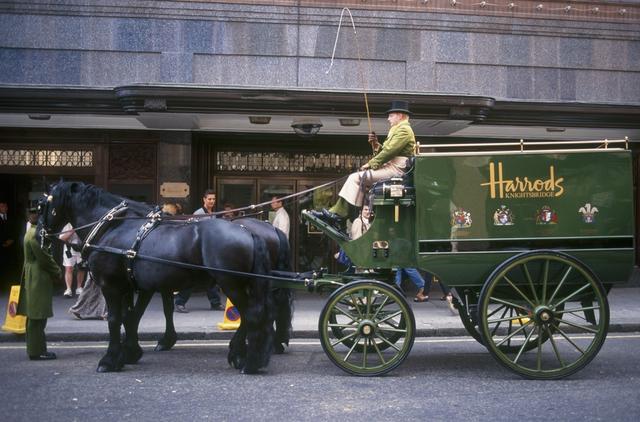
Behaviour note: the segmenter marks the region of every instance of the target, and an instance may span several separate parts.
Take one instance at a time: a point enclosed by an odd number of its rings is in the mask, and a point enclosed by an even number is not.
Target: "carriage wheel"
[[[501,365],[527,378],[538,379],[558,379],[574,373],[586,366],[597,354],[605,340],[609,322],[609,309],[605,290],[595,274],[579,261],[566,254],[553,251],[533,251],[514,256],[499,266],[491,275],[483,287],[479,300],[479,328],[484,344]]]
[[[410,306],[401,293],[389,285],[378,281],[363,280],[349,283],[336,290],[329,298],[320,315],[319,324],[320,337],[323,349],[331,361],[349,374],[364,376],[375,376],[384,374],[394,369],[403,362],[411,350],[415,337],[415,319]]]
[[[513,319],[506,323],[507,327],[507,335],[519,328],[526,319],[515,317],[521,313],[515,308],[503,304],[493,309],[497,313],[501,313],[501,319],[507,315]],[[469,334],[477,341],[484,346],[485,344],[477,324],[464,306],[459,306],[458,310],[462,323]],[[498,346],[502,352],[510,352],[520,350],[521,344],[512,344],[510,339],[504,344]],[[528,351],[536,347],[538,339],[535,333],[526,343],[523,351]],[[541,342],[548,340],[548,335],[543,331]],[[561,304],[558,308],[559,312],[564,309],[564,304]]]
[[[337,338],[344,339],[341,343],[350,348],[355,344],[354,352],[362,353],[364,349],[364,344],[355,342],[354,338],[347,336],[349,329],[345,329],[342,325],[338,323],[337,317],[335,313],[331,313],[329,316],[329,326],[334,337]],[[394,332],[388,333],[387,341],[383,341],[378,339],[374,339],[376,346],[375,347],[371,342],[367,347],[367,352],[375,352],[376,347],[380,350],[385,350],[390,347],[403,337],[403,333],[401,332]],[[401,316],[397,327],[401,330],[406,330],[406,319]]]

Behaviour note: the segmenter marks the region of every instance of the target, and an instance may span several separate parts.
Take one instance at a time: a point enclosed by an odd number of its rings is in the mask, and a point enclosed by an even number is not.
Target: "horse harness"
[[[134,287],[136,287],[136,283],[133,268],[134,260],[142,242],[154,228],[158,226],[161,220],[162,211],[158,205],[152,211],[147,214],[148,221],[145,222],[138,230],[134,242],[127,252],[125,256],[127,259],[127,272],[129,279]]]
[[[107,246],[99,246],[93,244],[94,240],[100,237],[109,222],[126,212],[129,208],[127,202],[123,201],[109,211],[96,223],[84,242],[81,254],[83,260],[86,259],[90,251],[102,251],[122,255],[127,258],[126,263],[127,274],[132,287],[137,288],[133,270],[133,265],[139,249],[142,242],[154,228],[158,226],[161,220],[162,211],[158,205],[144,217],[148,220],[138,229],[134,242],[128,250],[112,248]]]
[[[120,215],[128,210],[128,205],[126,201],[122,201],[121,203],[117,205],[109,211],[96,223],[91,231],[86,238],[81,252],[81,256],[84,261],[86,259],[90,249],[94,248],[91,243],[98,234],[101,234],[102,229],[115,217]]]

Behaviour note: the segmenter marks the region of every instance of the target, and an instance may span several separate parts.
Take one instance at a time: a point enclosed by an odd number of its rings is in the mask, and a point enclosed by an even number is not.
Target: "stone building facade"
[[[640,138],[640,1],[577,1],[355,0],[333,1],[286,0],[206,1],[152,1],[88,0],[48,2],[4,1],[0,6],[0,179],[5,187],[2,193],[18,209],[36,194],[42,181],[64,176],[92,182],[118,193],[151,202],[178,201],[189,211],[198,205],[201,191],[210,186],[218,191],[219,205],[254,203],[323,183],[356,167],[367,156],[366,132],[385,133],[384,111],[393,98],[409,99],[414,114],[413,121],[420,143],[444,138],[458,143],[516,139],[553,140]],[[327,246],[306,231],[296,218],[292,225],[292,242],[317,251]],[[291,126],[301,122],[321,123],[318,134],[310,138],[296,135]],[[329,261],[312,253],[295,259],[302,267]],[[295,216],[303,205],[289,204],[289,212]]]

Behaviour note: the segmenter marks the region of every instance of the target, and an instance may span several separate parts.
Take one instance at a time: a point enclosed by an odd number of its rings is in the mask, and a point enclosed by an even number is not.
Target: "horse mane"
[[[86,184],[82,182],[64,182],[58,185],[66,198],[70,198],[70,193],[77,193],[76,201],[80,201],[83,205],[88,207],[97,206],[101,206],[107,208],[112,208],[121,202],[126,201],[130,210],[135,213],[140,214],[147,214],[153,207],[153,206],[126,198],[122,196],[111,193],[103,189],[91,184]]]

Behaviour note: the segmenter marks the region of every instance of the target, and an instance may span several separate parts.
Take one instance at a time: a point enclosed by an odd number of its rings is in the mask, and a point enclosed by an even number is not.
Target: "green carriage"
[[[607,293],[614,283],[626,282],[634,265],[634,220],[631,152],[626,141],[428,145],[416,158],[412,169],[405,177],[379,182],[369,193],[376,217],[369,231],[352,242],[341,231],[303,211],[303,218],[337,241],[359,268],[372,269],[352,276],[323,276],[313,281],[318,288],[328,285],[335,289],[321,313],[319,324],[321,342],[326,353],[335,364],[349,373],[368,376],[384,374],[401,364],[412,348],[416,330],[412,308],[391,282],[393,269],[412,266],[433,274],[455,291],[454,303],[467,332],[487,348],[500,364],[525,377],[539,379],[558,379],[580,370],[594,358],[606,338],[609,322]]]

